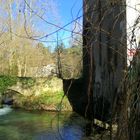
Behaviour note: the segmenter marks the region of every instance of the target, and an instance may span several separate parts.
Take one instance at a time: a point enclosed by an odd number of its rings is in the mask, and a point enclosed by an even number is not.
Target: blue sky
[[[62,16],[63,23],[65,23],[65,24],[70,21],[74,18],[76,18],[76,17],[81,15],[82,13],[82,0],[59,0],[59,4],[58,5],[60,13],[60,16]],[[78,15],[79,10],[80,12]]]
[[[73,20],[82,15],[82,4],[83,6],[82,1],[84,0],[55,0],[57,7],[58,13],[60,17],[61,24],[58,26],[62,27]],[[71,36],[71,33],[63,30],[62,30],[58,32],[59,40],[61,40],[62,39],[64,44],[65,44],[67,48],[69,46],[70,38],[63,40],[63,39]],[[65,29],[67,29],[71,31],[73,26],[73,24],[69,24],[71,25],[65,27]],[[82,21],[81,17],[79,20],[79,21],[81,20]],[[53,23],[56,24],[58,23]]]
[[[59,40],[62,40],[66,47],[69,47],[70,38],[72,34],[71,33],[73,26],[74,28],[74,23],[68,24],[70,25],[65,27],[65,28],[66,30],[62,30],[59,29],[69,23],[75,19],[80,16],[82,16],[82,1],[84,0],[36,0],[36,3],[32,4],[33,7],[30,8],[32,8],[34,12],[32,15],[34,15],[35,14],[36,16],[33,16],[32,21],[32,25],[35,29],[39,37],[40,41],[44,42],[45,46],[56,46],[57,34],[57,32],[55,31],[59,30],[58,35]],[[28,6],[30,2],[30,0],[26,0],[27,1],[25,5],[30,16],[30,11],[32,11]],[[24,5],[25,4],[21,2],[21,6],[20,10],[24,12],[25,8]],[[78,23],[79,21],[82,25],[82,18],[78,19]],[[16,6],[14,4],[13,8],[15,11]],[[36,13],[41,16],[40,17],[38,16],[36,14]],[[25,1],[24,0],[20,0],[23,1]],[[65,31],[68,30],[70,31],[68,32],[69,31]],[[55,27],[58,26],[60,27]]]
[[[82,0],[57,0],[59,1],[58,8],[59,6],[60,15],[62,20],[62,24],[64,25],[68,23],[74,19],[75,19],[80,16],[82,15]],[[70,32],[65,32],[67,31],[59,33],[62,38],[64,38],[72,35],[71,34]],[[71,30],[73,25],[72,24],[66,28],[70,29],[68,30]],[[64,42],[67,46],[69,42],[69,40],[66,40]],[[62,37],[61,35],[62,33]]]
[[[57,26],[62,27],[69,23],[75,19],[80,16],[82,16],[82,1],[84,0],[48,0],[48,2],[47,4],[47,0],[37,0],[34,4],[32,8],[34,12],[32,15],[40,14],[43,19],[37,16],[33,16],[31,22],[32,25],[36,31],[40,39],[41,37],[40,41],[53,41],[56,43],[45,43],[44,42],[45,46],[51,45],[52,46],[56,46],[57,34],[55,31],[60,31],[58,32],[59,40],[62,40],[66,47],[69,47],[70,38],[67,37],[70,37],[72,35],[71,32],[66,31],[64,30],[60,30],[59,29],[61,28],[56,27],[53,25],[52,24],[59,25]],[[19,10],[23,12],[24,15],[25,5],[26,5],[27,10],[26,13],[28,12],[30,16],[30,12],[31,10],[28,6],[30,2],[30,0],[26,0],[27,2],[27,4],[24,5],[24,0],[21,0],[18,8],[15,4],[14,2],[13,5],[13,17],[15,17],[15,21],[17,16],[16,14],[19,14]],[[74,23],[69,24],[71,25],[65,27],[65,29],[71,31],[72,31],[72,27],[74,27]],[[77,21],[80,22],[82,25],[82,18],[81,18]],[[64,41],[64,38],[68,38],[66,39]],[[53,23],[51,24],[50,24],[48,23]],[[52,6],[52,10],[51,8]]]

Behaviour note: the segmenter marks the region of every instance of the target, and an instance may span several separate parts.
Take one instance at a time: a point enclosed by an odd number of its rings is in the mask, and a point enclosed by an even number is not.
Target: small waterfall
[[[11,107],[6,105],[7,106],[5,106],[2,108],[0,108],[0,116],[5,115],[12,111],[12,108]]]

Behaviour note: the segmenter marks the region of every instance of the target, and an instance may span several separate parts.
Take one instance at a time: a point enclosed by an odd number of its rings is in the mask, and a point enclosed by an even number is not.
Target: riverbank
[[[66,96],[64,96],[62,80],[56,77],[51,77],[47,78],[42,78],[37,79],[27,78],[19,78],[16,84],[12,86],[13,87],[8,86],[7,90],[4,91],[1,98],[1,102],[5,104],[9,104],[12,105],[13,108],[19,108],[27,110],[36,110],[55,111],[72,111],[71,105],[70,104]]]
[[[66,96],[65,97],[63,91],[54,92],[50,91],[52,92],[46,92],[41,94],[37,96],[31,95],[33,96],[25,96],[19,95],[15,96],[13,104],[13,106],[11,107],[16,108],[21,108],[27,110],[37,110],[54,111],[72,111],[71,105],[70,104]]]

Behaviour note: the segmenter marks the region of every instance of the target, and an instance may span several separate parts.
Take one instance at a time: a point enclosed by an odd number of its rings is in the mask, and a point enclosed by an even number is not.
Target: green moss
[[[0,78],[0,93],[3,93],[8,87],[16,84],[18,79],[17,77],[6,75],[1,75]]]

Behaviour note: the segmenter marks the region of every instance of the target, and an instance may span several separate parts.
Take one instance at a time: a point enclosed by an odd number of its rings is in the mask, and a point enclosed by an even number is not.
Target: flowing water
[[[49,112],[34,112],[19,110],[13,110],[8,107],[4,107],[6,108],[0,109],[0,140],[84,140],[82,139],[87,140],[88,138],[85,133],[87,122],[87,121],[78,115],[74,113],[67,112],[63,113]]]

